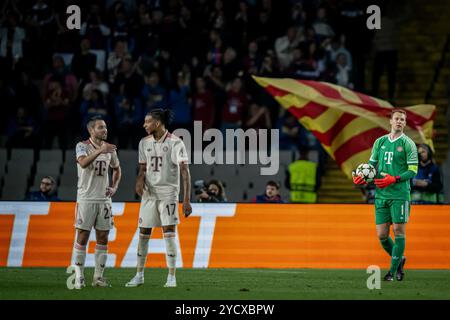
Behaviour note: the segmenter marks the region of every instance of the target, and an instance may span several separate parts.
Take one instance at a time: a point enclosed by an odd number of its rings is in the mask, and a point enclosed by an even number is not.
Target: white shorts
[[[139,221],[138,226],[144,228],[149,228],[165,226],[171,225],[175,225],[179,224],[178,203],[176,200],[158,200],[142,199],[140,208],[139,213]]]
[[[75,228],[90,231],[93,227],[97,230],[106,231],[112,229],[114,225],[114,221],[112,212],[112,208],[110,203],[76,203],[76,213]]]

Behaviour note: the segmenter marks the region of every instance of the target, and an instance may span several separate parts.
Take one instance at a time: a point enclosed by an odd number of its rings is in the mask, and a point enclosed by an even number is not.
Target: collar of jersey
[[[390,132],[388,135],[388,138],[391,143],[394,142],[400,138],[405,134],[403,133],[398,137],[392,140],[390,137]]]
[[[169,132],[167,129],[165,133],[159,140],[156,140],[154,136],[152,134],[152,140],[157,143],[163,143],[166,139]]]
[[[101,146],[98,145],[93,142],[91,138],[89,138],[90,143],[94,146],[95,149],[97,149],[101,147]]]

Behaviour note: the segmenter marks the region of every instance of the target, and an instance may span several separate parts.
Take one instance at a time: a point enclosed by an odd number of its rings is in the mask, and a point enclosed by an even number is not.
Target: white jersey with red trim
[[[106,190],[109,185],[109,177],[108,172],[109,167],[116,168],[120,165],[116,150],[112,153],[102,153],[87,167],[83,169],[78,162],[79,157],[84,156],[88,156],[101,147],[94,143],[90,138],[88,140],[80,142],[76,145],[76,152],[78,179],[77,202],[83,202],[100,203],[111,202],[111,198],[106,196]]]
[[[152,135],[142,138],[139,144],[139,163],[146,165],[145,185],[142,199],[167,200],[178,200],[180,189],[180,163],[188,163],[188,157],[184,143],[180,138],[166,131],[158,142]]]

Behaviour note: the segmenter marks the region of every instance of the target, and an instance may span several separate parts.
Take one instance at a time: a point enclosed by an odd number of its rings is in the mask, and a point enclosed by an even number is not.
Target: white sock
[[[73,256],[73,260],[74,264],[80,268],[80,277],[84,278],[84,268],[86,256],[86,246],[83,246],[75,242]]]
[[[107,245],[103,245],[97,244],[95,248],[95,267],[94,278],[99,278],[103,277],[103,273],[105,268],[107,257]]]
[[[177,248],[175,238],[175,232],[167,232],[163,234],[164,236],[166,247],[166,260],[167,266],[169,269],[169,276],[173,271],[173,277],[175,277],[176,260],[177,252]]]
[[[140,233],[139,236],[138,246],[137,255],[137,274],[141,274],[143,276],[147,257],[148,253],[148,244],[150,236],[145,234]]]

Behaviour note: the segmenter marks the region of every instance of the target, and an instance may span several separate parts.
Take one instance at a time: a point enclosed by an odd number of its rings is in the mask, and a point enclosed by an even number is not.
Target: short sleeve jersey
[[[377,139],[374,144],[369,162],[377,168],[377,178],[382,178],[381,173],[386,173],[396,177],[407,171],[409,166],[418,166],[418,155],[416,146],[413,140],[408,137],[404,134],[393,140],[391,140],[388,134]],[[405,200],[410,201],[410,181],[402,181],[381,189],[377,188],[375,198],[380,199]]]
[[[77,202],[85,202],[100,203],[111,202],[111,198],[106,196],[106,189],[109,185],[109,176],[108,172],[109,167],[116,168],[119,166],[119,161],[116,151],[112,153],[102,153],[87,167],[83,169],[77,161],[78,181]],[[76,146],[76,159],[82,156],[88,156],[101,146],[95,145],[90,139],[79,143]]]
[[[146,164],[145,186],[143,199],[147,198],[157,200],[173,200],[178,201],[180,189],[180,163],[188,163],[188,155],[183,141],[167,131],[157,142],[152,135],[142,139],[139,144],[139,164]]]

